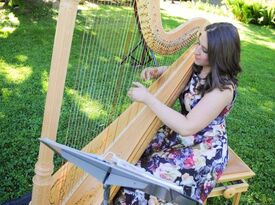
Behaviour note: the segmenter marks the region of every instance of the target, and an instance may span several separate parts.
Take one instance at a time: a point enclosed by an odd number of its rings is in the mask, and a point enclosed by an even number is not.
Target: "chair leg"
[[[240,197],[241,197],[241,193],[236,193],[233,199],[232,205],[239,205]]]

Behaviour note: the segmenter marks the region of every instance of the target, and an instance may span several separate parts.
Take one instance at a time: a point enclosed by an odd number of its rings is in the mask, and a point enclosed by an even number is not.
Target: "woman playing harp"
[[[157,133],[136,165],[155,176],[175,183],[183,188],[184,193],[197,200],[203,203],[207,196],[215,186],[216,182],[222,174],[228,162],[228,149],[225,119],[232,107],[236,98],[237,74],[241,71],[240,62],[240,41],[237,29],[231,23],[216,23],[207,26],[200,36],[195,52],[195,60],[193,66],[193,73],[188,84],[180,95],[179,99],[182,107],[181,114],[175,111],[162,103],[156,98],[148,92],[146,88],[138,82],[134,82],[132,87],[128,92],[129,97],[134,101],[142,102],[148,106],[160,119],[165,124]],[[168,204],[159,200],[154,196],[150,196],[140,191],[126,188],[122,188],[114,200],[114,204],[119,205],[125,205]],[[154,68],[143,70],[141,77],[147,79],[160,76],[166,68],[162,67],[158,69]]]

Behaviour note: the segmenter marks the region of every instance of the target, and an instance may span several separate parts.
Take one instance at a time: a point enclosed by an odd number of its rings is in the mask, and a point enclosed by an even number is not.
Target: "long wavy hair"
[[[228,89],[232,86],[229,85],[235,86],[238,82],[237,75],[242,70],[240,64],[240,40],[238,32],[236,27],[229,23],[221,22],[223,23],[216,23],[208,25],[205,29],[207,34],[208,46],[208,57],[209,65],[211,69],[205,79],[205,83],[198,88],[198,92],[203,95],[211,91],[216,88],[218,88],[221,90]],[[194,63],[193,66],[193,71],[198,74],[202,71],[202,66],[199,66]]]

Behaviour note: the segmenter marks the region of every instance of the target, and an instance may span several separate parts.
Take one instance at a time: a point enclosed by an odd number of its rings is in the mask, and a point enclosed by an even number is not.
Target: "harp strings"
[[[71,107],[70,116],[65,140],[65,144],[78,148],[82,148],[89,141],[107,126],[107,123],[110,122],[121,112],[122,108],[116,108],[114,104],[130,104],[126,96],[126,91],[135,76],[140,71],[131,67],[128,61],[124,65],[120,65],[120,61],[119,57],[122,57],[126,43],[125,39],[131,27],[129,24],[131,22],[129,17],[134,13],[130,10],[126,13],[127,19],[122,22],[120,18],[112,19],[106,19],[100,14],[99,9],[91,11],[93,14],[87,18],[84,29],[77,68],[76,81],[74,88],[68,91],[74,102]],[[135,27],[131,39],[134,39],[130,43],[130,49],[134,46],[136,36],[138,36],[138,32]],[[118,35],[112,35],[111,31],[116,33],[116,29],[121,27],[124,28],[118,33],[122,39],[118,40]],[[118,94],[115,101],[112,100],[115,94]],[[137,52],[137,56],[141,55],[142,50]],[[108,47],[104,41],[104,40],[108,40]],[[116,92],[121,89],[124,92]],[[101,28],[106,25],[107,28]],[[91,107],[91,112],[88,111]],[[71,183],[74,183],[74,178]],[[96,114],[94,117],[94,111]],[[104,118],[102,119],[102,114]]]
[[[78,16],[80,22],[76,27],[75,36],[82,34],[82,38],[81,42],[73,41],[73,45],[79,43],[81,44],[78,54],[79,56],[77,63],[75,59],[76,54],[72,52],[70,64],[72,65],[68,73],[69,78],[75,77],[75,84],[71,87],[66,85],[65,93],[68,97],[71,104],[70,112],[65,114],[69,116],[68,119],[66,134],[58,140],[67,145],[80,149],[86,145],[116,118],[130,103],[126,93],[133,80],[139,80],[139,74],[145,66],[133,66],[131,57],[128,58],[125,63],[121,65],[121,62],[125,54],[136,46],[140,40],[140,35],[136,21],[131,20],[134,16],[133,3],[127,6],[115,5],[109,2],[104,4],[95,1],[90,2],[91,8],[85,12],[81,11]],[[156,56],[160,65],[169,65],[185,50],[183,49],[173,56]],[[141,46],[135,51],[134,55],[136,59],[141,59],[143,55],[143,47]],[[77,183],[75,178],[70,178],[67,184],[71,187]],[[85,15],[86,19],[84,24],[81,28],[81,20]],[[104,150],[107,148],[107,139],[103,143]],[[146,67],[154,65],[152,60]],[[75,76],[69,76],[71,72]],[[135,26],[130,24],[135,22]]]
[[[98,11],[90,11],[94,13],[92,19],[88,18],[87,21],[85,31],[83,35],[83,45],[81,48],[81,57],[78,64],[79,65],[77,69],[79,78],[75,80],[77,83],[73,92],[77,93],[76,102],[74,103],[71,115],[72,121],[68,126],[67,139],[67,143],[65,144],[76,145],[79,149],[86,143],[79,140],[83,137],[75,137],[81,135],[86,135],[85,130],[93,124],[96,124],[94,133],[98,134],[98,127],[101,127],[108,119],[110,115],[104,120],[98,121],[93,119],[101,117],[99,116],[109,114],[109,109],[106,105],[107,101],[112,97],[111,91],[117,87],[113,84],[118,80],[114,78],[120,78],[120,81],[124,82],[123,76],[118,76],[118,71],[122,69],[118,67],[118,63],[114,61],[113,51],[109,51],[106,49],[110,48],[111,49],[118,46],[119,41],[115,41],[115,35],[110,35],[110,29],[105,29],[99,28],[103,25],[106,25],[107,21],[97,15]],[[104,39],[108,39],[108,48],[104,44]],[[117,25],[119,21],[112,21],[112,25]],[[105,105],[104,110],[98,106]],[[82,102],[86,102],[89,103],[85,106]],[[94,135],[93,133],[89,133],[90,135]],[[72,138],[68,137],[72,135]],[[121,45],[119,49],[121,50]],[[79,148],[77,143],[79,143]]]

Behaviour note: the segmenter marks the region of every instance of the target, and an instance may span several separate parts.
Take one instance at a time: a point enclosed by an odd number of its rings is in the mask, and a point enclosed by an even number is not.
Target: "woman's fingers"
[[[145,80],[149,80],[150,79],[149,70],[147,68],[144,73],[145,75]]]
[[[141,72],[140,76],[142,80],[145,80],[156,79],[162,75],[164,73],[168,66],[161,66],[159,67],[152,67],[146,68]]]
[[[142,80],[150,80],[150,79],[155,77],[155,71],[157,71],[157,70],[156,68],[148,67],[150,68],[146,68],[142,71],[140,76]]]
[[[159,73],[158,70],[158,68],[154,68],[149,71],[150,78],[157,78]]]
[[[132,88],[130,88],[127,93],[128,96],[130,97],[132,94]]]
[[[148,68],[145,68],[141,73],[140,77],[141,77],[142,80],[148,80],[148,76],[149,78],[148,73]]]
[[[137,82],[133,82],[132,84],[136,87],[145,88],[141,83]]]

